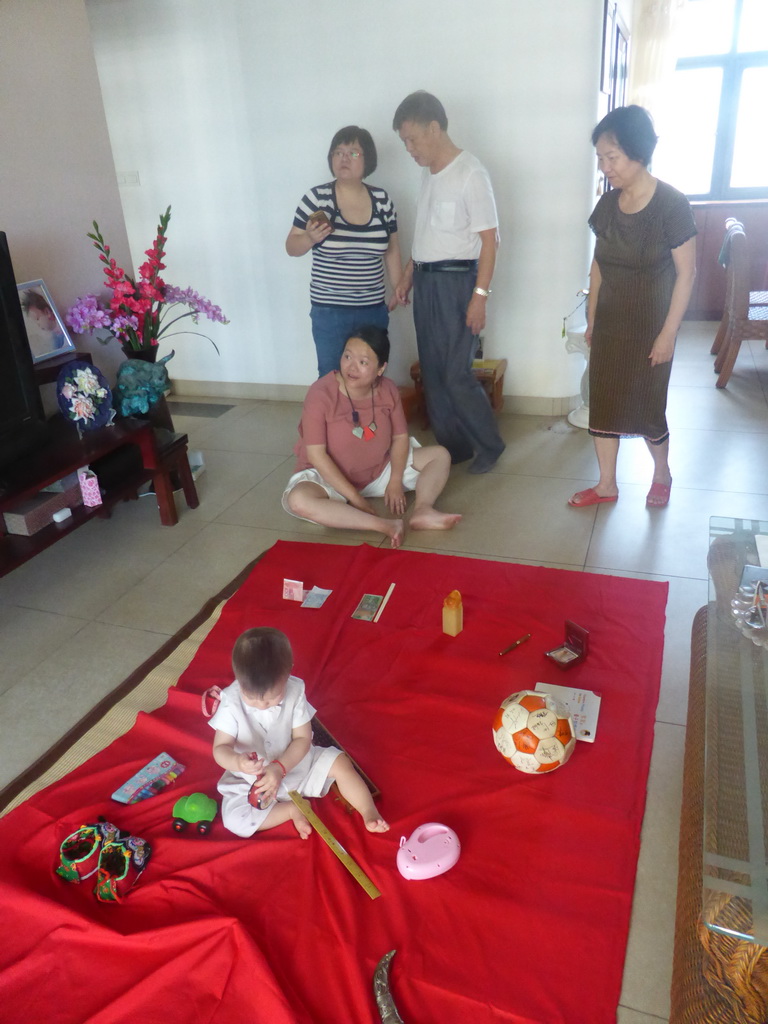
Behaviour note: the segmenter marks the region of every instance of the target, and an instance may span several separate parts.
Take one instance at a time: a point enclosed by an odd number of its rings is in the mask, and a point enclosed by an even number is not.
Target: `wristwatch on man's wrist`
[[[474,287],[474,293],[486,298],[491,294],[490,288],[487,290],[480,287]]]

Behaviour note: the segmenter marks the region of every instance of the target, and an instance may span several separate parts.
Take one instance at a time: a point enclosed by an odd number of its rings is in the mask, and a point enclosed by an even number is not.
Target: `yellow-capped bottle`
[[[451,636],[456,636],[462,631],[463,625],[463,607],[461,594],[458,590],[454,590],[444,599],[442,612],[443,632]]]

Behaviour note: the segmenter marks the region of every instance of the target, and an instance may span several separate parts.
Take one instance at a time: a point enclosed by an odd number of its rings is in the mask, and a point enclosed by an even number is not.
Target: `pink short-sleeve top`
[[[311,468],[306,449],[311,445],[325,445],[327,453],[357,490],[361,490],[379,476],[389,461],[392,437],[408,434],[407,423],[397,387],[390,379],[381,376],[371,394],[361,399],[351,399],[338,385],[336,371],[332,371],[311,384],[305,399],[299,429],[299,439],[293,449],[297,458],[296,472]],[[352,432],[355,425],[352,413],[353,408],[358,412],[360,427],[367,428],[373,421],[376,426],[375,432],[365,431],[368,439],[356,437]]]

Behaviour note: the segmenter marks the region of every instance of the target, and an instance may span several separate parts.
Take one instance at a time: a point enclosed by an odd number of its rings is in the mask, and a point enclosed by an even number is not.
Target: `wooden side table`
[[[137,446],[142,454],[135,467],[120,479],[105,497],[102,505],[95,507],[77,506],[70,517],[62,523],[52,523],[31,536],[3,534],[0,524],[0,576],[5,575],[95,516],[109,515],[110,507],[118,501],[135,494],[139,485],[151,476],[151,471],[144,468],[156,455],[152,429],[148,423],[132,420],[86,432],[80,439],[73,425],[56,418],[49,423],[50,441],[5,470],[4,488],[0,495],[0,512],[10,510],[24,500],[39,493],[42,489],[84,466],[103,458],[127,446]]]
[[[426,415],[423,391],[417,391],[416,387],[410,387],[402,386],[398,388],[406,419],[409,423],[412,419],[419,417],[423,419]]]
[[[123,419],[110,426],[87,432],[79,439],[73,426],[62,421],[53,423],[50,443],[27,456],[5,472],[5,489],[0,492],[0,577],[16,568],[95,516],[107,516],[118,501],[136,497],[140,486],[151,479],[154,487],[161,523],[170,527],[178,522],[172,475],[180,481],[189,508],[198,508],[199,500],[189,465],[187,435],[154,429],[147,420]],[[97,507],[77,506],[63,523],[52,523],[30,536],[3,533],[2,512],[11,510],[26,498],[34,496],[45,487],[84,466],[119,455],[121,449],[138,448],[139,454],[116,473],[103,496],[103,503]]]
[[[155,445],[144,465],[151,471],[161,522],[165,526],[174,526],[178,521],[178,514],[174,498],[174,483],[172,473],[179,479],[188,508],[194,509],[200,505],[188,458],[188,436],[163,430],[155,430]]]

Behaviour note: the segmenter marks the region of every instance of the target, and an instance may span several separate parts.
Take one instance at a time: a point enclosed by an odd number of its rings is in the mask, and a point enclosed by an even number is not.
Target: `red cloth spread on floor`
[[[666,584],[467,558],[349,546],[279,542],[259,561],[160,710],[140,716],[131,732],[0,820],[3,940],[0,944],[0,1004],[3,1018],[65,1024],[182,1021],[228,1024],[366,1024],[379,1019],[372,993],[372,974],[382,955],[395,948],[390,984],[403,1020],[425,1024],[604,1024],[616,1021],[660,680]],[[290,823],[244,841],[226,833],[218,819],[208,837],[171,831],[172,805],[182,794],[203,791],[215,797],[220,770],[211,758],[212,731],[199,710],[203,690],[231,682],[231,646],[241,631],[257,624],[283,628],[295,648],[295,668],[323,722],[381,789],[380,810],[392,826],[386,835],[372,835],[331,796],[313,802],[314,810],[384,894],[371,901],[316,834],[302,842]],[[491,721],[502,699],[539,681],[584,687],[603,694],[596,743],[579,742],[568,765],[542,776],[522,775],[503,759],[492,742]],[[121,905],[100,905],[86,883],[69,885],[54,874],[59,843],[76,828],[102,815],[152,843],[153,860]],[[399,839],[429,820],[446,824],[461,838],[462,854],[456,866],[436,879],[407,882],[395,868]],[[121,807],[108,795],[162,750],[188,767],[175,784],[139,804]],[[591,630],[587,661],[563,673],[543,654],[563,641],[565,617]],[[281,598],[284,577],[333,590],[322,609],[304,609]],[[442,600],[455,588],[463,595],[464,629],[455,639],[441,633]],[[397,584],[378,624],[350,618],[363,593],[382,594]],[[501,659],[498,652],[529,631],[532,638]]]

